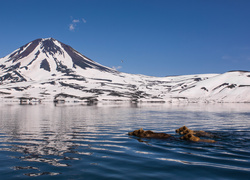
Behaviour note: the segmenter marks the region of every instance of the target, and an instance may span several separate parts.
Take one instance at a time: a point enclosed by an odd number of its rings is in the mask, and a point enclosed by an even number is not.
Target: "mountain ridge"
[[[69,46],[53,38],[40,38],[28,43],[6,56],[0,59],[0,99],[2,102],[9,101],[17,101],[21,99],[27,99],[30,101],[53,101],[58,102],[59,99],[63,101],[75,101],[83,103],[92,102],[117,101],[135,102],[168,102],[172,103],[209,102],[250,102],[250,71],[232,71],[221,74],[211,74],[189,75],[178,76],[156,77],[124,73],[102,65],[88,58]]]
[[[31,65],[33,61],[35,61],[39,56],[44,55],[44,58],[54,58],[54,60],[58,63],[56,57],[61,55],[64,57],[68,55],[72,60],[74,66],[77,65],[84,69],[88,67],[93,67],[101,69],[99,70],[112,71],[112,69],[107,67],[102,66],[73,49],[72,47],[54,39],[55,38],[47,38],[43,39],[41,38],[33,41],[21,47],[9,55],[8,54],[6,63],[12,61],[12,63],[16,63],[17,62],[21,59],[23,59],[30,55],[31,53],[35,51],[35,54],[34,52],[35,58],[27,65]],[[51,56],[53,57],[48,57]]]

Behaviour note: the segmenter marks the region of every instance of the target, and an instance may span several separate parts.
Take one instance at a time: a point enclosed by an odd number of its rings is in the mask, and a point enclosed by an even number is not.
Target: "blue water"
[[[54,106],[53,104],[29,105],[0,104],[0,179],[130,179],[250,179],[250,105],[246,104],[194,105],[185,105],[181,106],[175,105],[120,105],[94,106],[66,105]],[[179,135],[174,134],[176,129],[184,125],[195,130],[205,130],[215,134],[217,143],[196,143],[179,140]],[[177,140],[142,139],[130,136],[126,133],[142,127],[146,130],[169,133],[175,136]]]

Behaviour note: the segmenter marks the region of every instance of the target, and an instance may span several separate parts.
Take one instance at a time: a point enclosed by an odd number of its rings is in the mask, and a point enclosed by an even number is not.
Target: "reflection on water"
[[[1,163],[0,174],[4,179],[23,178],[31,176],[40,176],[48,178],[71,179],[80,179],[84,178],[91,179],[103,178],[116,179],[134,179],[139,177],[144,178],[165,179],[165,178],[176,179],[182,176],[197,179],[203,177],[215,179],[220,178],[234,179],[240,174],[243,180],[250,176],[250,145],[250,130],[250,113],[248,112],[250,105],[246,104],[204,105],[149,105],[117,106],[113,105],[97,106],[69,106],[65,105],[55,106],[49,104],[45,105],[24,106],[1,104],[0,109],[0,157]],[[218,136],[216,144],[194,143],[178,140],[179,136],[174,133],[175,129],[185,125],[192,129],[209,131],[214,133]],[[165,132],[176,136],[177,140],[140,139],[135,137],[128,137],[127,132],[141,127],[155,131]]]

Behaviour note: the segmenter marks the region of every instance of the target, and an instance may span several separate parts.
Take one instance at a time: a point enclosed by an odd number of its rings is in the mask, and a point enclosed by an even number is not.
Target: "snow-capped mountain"
[[[46,39],[38,39],[31,42],[23,46],[4,58],[2,58],[0,62],[2,71],[10,73],[11,71],[14,76],[8,76],[8,79],[5,75],[2,79],[4,81],[8,80],[12,82],[17,82],[29,80],[36,80],[45,79],[49,77],[58,75],[60,76],[64,75],[73,76],[79,68],[81,69],[92,68],[104,71],[110,72],[114,72],[114,70],[101,65],[84,56],[69,46],[62,43],[52,38],[48,38]]]
[[[229,72],[222,74],[208,74],[180,76],[162,77],[152,77],[148,76],[123,73],[97,63],[78,52],[71,47],[52,38],[38,39],[23,46],[5,57],[0,59],[0,95],[1,101],[46,101],[74,101],[90,103],[112,101],[147,102],[250,102],[250,72],[239,71]]]

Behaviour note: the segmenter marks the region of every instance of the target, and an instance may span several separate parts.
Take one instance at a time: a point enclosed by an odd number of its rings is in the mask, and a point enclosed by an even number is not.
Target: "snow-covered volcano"
[[[75,50],[71,47],[60,42],[52,38],[48,38],[44,39],[38,39],[31,42],[23,46],[4,58],[0,59],[1,69],[3,72],[7,72],[5,76],[2,77],[2,81],[8,80],[12,82],[22,81],[29,80],[39,80],[48,78],[52,76],[71,75],[75,75],[78,69],[83,69],[90,68],[97,69],[101,71],[114,72],[114,70],[99,64],[84,56]]]
[[[59,101],[98,102],[115,101],[144,102],[250,102],[250,72],[240,71],[228,72],[224,74],[208,74],[180,76],[162,77],[153,77],[141,75],[136,75],[119,72],[111,68],[101,65],[78,52],[71,47],[52,38],[38,39],[23,46],[5,57],[0,59],[0,95],[1,101]]]

